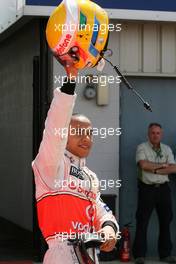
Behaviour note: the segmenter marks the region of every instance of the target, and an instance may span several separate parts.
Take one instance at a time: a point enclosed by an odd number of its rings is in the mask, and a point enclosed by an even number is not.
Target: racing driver
[[[100,249],[107,252],[111,251],[115,246],[117,239],[117,235],[119,231],[119,227],[112,213],[107,206],[100,198],[97,175],[90,170],[85,166],[85,159],[89,154],[92,144],[92,137],[91,133],[92,129],[90,120],[85,116],[78,114],[72,115],[74,105],[76,98],[74,81],[79,71],[74,66],[72,59],[64,66],[69,80],[60,88],[55,88],[54,95],[45,123],[45,128],[40,146],[39,151],[35,159],[32,163],[33,170],[35,175],[37,208],[38,214],[39,226],[46,241],[49,248],[46,253],[44,259],[44,264],[78,264],[79,262],[75,251],[73,245],[69,243],[68,238],[75,233],[77,234],[94,232],[103,234],[104,240]],[[93,263],[99,263],[94,249],[92,257],[94,261]],[[67,134],[60,133],[67,130]]]

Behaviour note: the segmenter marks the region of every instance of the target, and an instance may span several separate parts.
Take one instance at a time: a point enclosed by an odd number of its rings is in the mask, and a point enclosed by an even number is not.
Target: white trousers
[[[62,242],[56,241],[53,240],[48,243],[49,244],[49,248],[45,254],[43,264],[79,264],[79,262],[75,253],[73,246],[71,245],[66,241]],[[99,263],[98,260],[97,255],[95,263],[97,264]]]

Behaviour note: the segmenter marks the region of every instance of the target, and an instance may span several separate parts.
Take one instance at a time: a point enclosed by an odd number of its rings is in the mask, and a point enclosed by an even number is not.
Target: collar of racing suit
[[[80,158],[77,156],[73,154],[67,150],[65,150],[65,153],[64,153],[66,157],[70,159],[71,163],[72,163],[81,168],[82,166],[83,168],[86,164],[86,159],[84,158]]]
[[[66,149],[64,153],[67,158],[69,158],[71,163],[75,165],[79,168],[83,168],[83,169],[91,183],[91,189],[95,194],[96,192],[97,197],[96,199],[98,200],[100,196],[99,187],[99,182],[97,177],[96,174],[89,170],[86,166],[86,159],[84,158],[80,158],[77,156],[73,154],[67,150]]]

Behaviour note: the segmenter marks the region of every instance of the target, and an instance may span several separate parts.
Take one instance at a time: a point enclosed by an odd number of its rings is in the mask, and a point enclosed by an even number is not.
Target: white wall
[[[23,13],[23,9],[24,3],[25,0],[1,0],[0,3],[0,33],[4,32],[7,29],[12,25],[18,20],[22,17]]]
[[[124,73],[127,73],[133,75],[163,76],[176,76],[176,48],[175,50],[176,42],[176,24],[174,23],[145,22],[122,22],[122,30],[120,34],[120,66]]]

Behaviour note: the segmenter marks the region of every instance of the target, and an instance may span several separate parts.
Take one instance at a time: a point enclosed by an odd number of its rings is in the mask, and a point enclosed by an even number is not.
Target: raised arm
[[[63,160],[64,152],[66,147],[67,141],[67,136],[70,122],[75,101],[76,97],[74,94],[75,84],[73,81],[69,81],[62,86],[61,89],[57,88],[54,92],[54,96],[49,110],[47,116],[45,123],[45,128],[43,133],[43,137],[40,146],[39,151],[35,159],[32,163],[33,168],[35,176],[39,176],[49,188],[54,188],[55,180],[59,169],[62,164]],[[70,72],[74,72],[75,76],[77,73],[77,71],[71,67],[66,70],[69,77]]]

